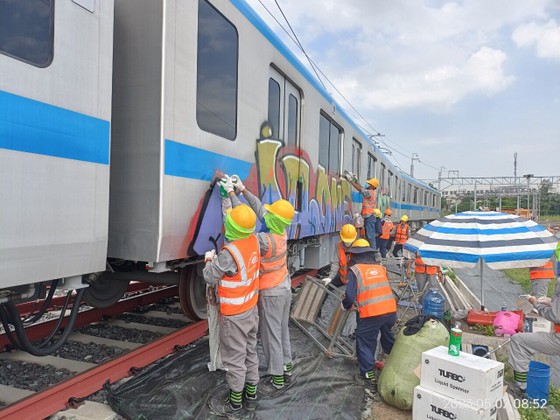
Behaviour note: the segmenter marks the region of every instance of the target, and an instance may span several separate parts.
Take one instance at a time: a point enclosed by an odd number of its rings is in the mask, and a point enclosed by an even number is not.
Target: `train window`
[[[412,202],[412,186],[409,182],[407,190],[407,200],[408,202]]]
[[[381,184],[382,188],[387,188],[386,182],[385,177],[386,179],[386,168],[385,164],[381,163],[381,172],[379,182],[380,180],[380,186]]]
[[[388,171],[388,181],[387,185],[388,185],[387,191],[387,195],[391,196],[392,195],[393,187],[393,173],[390,171]]]
[[[53,60],[54,20],[54,0],[0,0],[0,53],[42,68],[49,66]]]
[[[238,69],[238,35],[235,26],[230,22],[205,0],[199,0],[197,66],[197,123],[201,129],[215,134],[230,140],[235,140],[237,127],[237,91]]]
[[[367,180],[376,176],[376,167],[377,159],[370,153],[368,153],[368,157],[367,176]]]
[[[272,78],[269,79],[268,104],[268,121],[271,125],[272,129],[272,136],[275,138],[280,138],[280,134],[279,130],[280,124],[280,103],[281,99],[280,92],[280,86],[278,82]]]
[[[360,179],[360,171],[361,155],[362,145],[354,138],[353,137],[352,146],[352,171],[356,174],[358,179]]]
[[[338,174],[340,170],[340,148],[342,136],[342,130],[332,121],[322,114],[320,116],[319,139],[319,164],[323,166],[328,173]]]
[[[403,179],[401,182],[401,201],[404,202],[406,201],[406,183]]]
[[[418,204],[419,204],[418,197],[418,192],[419,188],[418,187],[414,187],[414,190],[413,203]]]
[[[298,121],[298,100],[293,94],[289,94],[288,105],[288,111],[287,134],[287,144],[295,146],[297,145]]]
[[[398,176],[395,176],[395,191],[394,195],[396,200],[398,200],[400,196],[400,182]]]

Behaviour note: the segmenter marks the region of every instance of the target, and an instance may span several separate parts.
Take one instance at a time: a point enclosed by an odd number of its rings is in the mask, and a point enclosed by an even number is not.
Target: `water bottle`
[[[442,295],[437,288],[430,288],[428,292],[425,295],[423,301],[423,316],[432,316],[440,320],[443,320],[445,305],[445,299]]]
[[[456,321],[455,327],[451,329],[450,333],[450,337],[448,350],[448,354],[454,356],[459,356],[461,347],[462,335],[462,331],[460,327],[460,323]]]

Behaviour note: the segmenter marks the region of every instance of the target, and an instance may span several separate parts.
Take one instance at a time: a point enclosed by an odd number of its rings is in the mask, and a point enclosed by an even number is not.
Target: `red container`
[[[498,312],[481,311],[475,310],[469,310],[466,321],[468,325],[473,325],[477,324],[486,325],[492,325],[495,317]],[[524,324],[524,312],[520,310],[515,310],[517,311],[512,311],[520,316],[519,324],[516,330],[518,332],[522,332]]]

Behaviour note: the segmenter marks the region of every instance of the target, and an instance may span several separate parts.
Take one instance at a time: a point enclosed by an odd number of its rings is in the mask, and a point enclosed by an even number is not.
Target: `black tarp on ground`
[[[354,376],[359,370],[355,361],[340,357],[329,359],[321,352],[319,348],[296,327],[291,325],[290,329],[294,367],[293,384],[282,393],[273,397],[259,396],[259,403],[255,412],[242,411],[240,418],[263,419],[359,419],[365,406],[365,389],[355,381]],[[208,398],[213,395],[213,390],[225,383],[225,371],[208,372],[208,341],[200,340],[196,345],[173,355],[140,373],[121,385],[107,390],[110,406],[119,414],[131,419],[196,419],[219,418],[211,413],[207,405]],[[262,350],[259,343],[259,357],[262,362]]]

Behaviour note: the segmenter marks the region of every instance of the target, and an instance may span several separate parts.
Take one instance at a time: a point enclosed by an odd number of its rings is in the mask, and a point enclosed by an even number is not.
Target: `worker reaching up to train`
[[[289,330],[290,305],[291,301],[291,281],[287,264],[287,257],[288,253],[286,228],[290,226],[295,213],[294,207],[288,200],[280,199],[269,205],[263,205],[259,199],[247,189],[236,174],[230,178],[236,190],[242,194],[263,224],[260,231],[257,235],[260,247],[260,295],[258,304],[259,316],[259,331],[268,372],[271,378],[260,385],[261,392],[265,394],[272,394],[285,388],[286,380],[291,377],[293,369]],[[228,185],[227,190],[234,208],[242,203]]]
[[[366,233],[366,237],[372,248],[376,248],[375,218],[374,213],[374,209],[376,208],[377,196],[377,189],[379,186],[379,181],[375,178],[371,178],[366,181],[368,187],[364,188],[359,184],[355,175],[347,172],[345,175],[346,180],[362,195],[362,209],[361,213],[364,220],[364,225]]]
[[[220,309],[219,325],[220,329],[220,349],[223,366],[227,369],[226,380],[229,390],[223,395],[219,392],[207,402],[210,408],[216,415],[227,415],[241,411],[243,399],[248,409],[255,408],[257,398],[256,391],[259,380],[258,367],[259,363],[256,348],[259,317],[257,306],[258,297],[260,256],[259,242],[254,232],[256,224],[256,214],[249,206],[242,204],[229,211],[225,220],[225,236],[228,242],[222,248],[218,254],[213,250],[205,253],[204,281],[213,286],[217,284]]]

